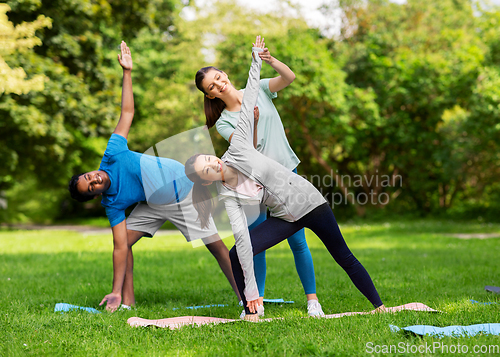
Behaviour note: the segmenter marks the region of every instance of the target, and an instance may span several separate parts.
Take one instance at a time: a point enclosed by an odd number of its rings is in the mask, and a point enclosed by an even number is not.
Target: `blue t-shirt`
[[[115,226],[125,220],[125,209],[138,202],[145,201],[158,205],[175,203],[184,199],[192,188],[193,183],[185,176],[184,165],[174,160],[166,158],[160,158],[131,151],[128,148],[127,139],[117,134],[112,134],[100,165],[99,170],[105,171],[108,175],[111,183],[107,191],[103,193],[101,203],[105,208],[111,227]]]

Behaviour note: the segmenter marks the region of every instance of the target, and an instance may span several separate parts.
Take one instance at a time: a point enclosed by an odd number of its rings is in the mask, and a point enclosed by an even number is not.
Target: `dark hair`
[[[212,66],[207,66],[209,67],[204,67],[197,71],[195,78],[195,82],[197,87],[204,95],[204,110],[206,118],[206,124],[208,128],[213,127],[220,116],[226,105],[220,98],[216,98],[212,99],[208,98],[202,86],[202,81],[204,80],[205,76],[208,71],[213,69],[222,73],[222,71],[217,68]]]
[[[194,183],[192,197],[193,205],[198,213],[198,219],[200,222],[202,228],[208,228],[209,224],[209,219],[212,212],[213,203],[212,200],[212,195],[208,187],[203,185],[203,183],[207,183],[210,181],[202,180],[197,173],[194,168],[194,164],[196,160],[201,154],[197,154],[192,156],[186,161],[185,166],[185,173],[188,178]]]
[[[79,179],[85,173],[81,173],[81,174],[74,175],[70,180],[69,184],[68,189],[72,198],[80,202],[86,202],[94,198],[94,196],[87,194],[82,193],[78,190],[77,186]]]

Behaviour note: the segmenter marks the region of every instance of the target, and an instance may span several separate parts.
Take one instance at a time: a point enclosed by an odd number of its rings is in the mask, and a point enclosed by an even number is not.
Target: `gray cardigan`
[[[259,296],[254,274],[253,261],[253,253],[246,218],[243,209],[244,205],[263,203],[270,208],[271,216],[291,222],[298,220],[319,206],[327,202],[318,190],[307,180],[291,171],[277,162],[263,155],[253,147],[253,135],[254,125],[253,110],[258,98],[260,74],[262,62],[258,54],[262,49],[252,48],[252,62],[241,108],[240,117],[227,152],[221,158],[227,165],[235,168],[264,187],[258,195],[251,197],[237,193],[218,182],[219,198],[224,201],[235,239],[235,243],[240,263],[244,272],[245,282],[245,296],[248,301],[256,300]]]

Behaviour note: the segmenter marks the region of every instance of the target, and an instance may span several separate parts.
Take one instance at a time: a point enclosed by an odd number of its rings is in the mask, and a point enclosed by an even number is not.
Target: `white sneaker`
[[[257,310],[257,315],[260,317],[264,316],[264,306],[262,305],[258,305]],[[245,311],[244,309],[240,315],[240,319],[244,319],[246,315]]]
[[[321,317],[325,315],[320,304],[318,300],[308,300],[308,308],[307,306],[309,316],[314,317]]]

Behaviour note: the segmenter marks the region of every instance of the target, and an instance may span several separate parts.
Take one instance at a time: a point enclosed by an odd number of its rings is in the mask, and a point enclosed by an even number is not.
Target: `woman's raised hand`
[[[133,64],[130,50],[124,41],[122,41],[121,44],[121,58],[119,54],[118,56],[118,60],[120,64],[124,70],[132,70]]]
[[[253,42],[253,47],[260,48],[264,50],[261,52],[259,52],[259,56],[262,60],[268,64],[270,64],[273,62],[273,58],[270,53],[267,47],[266,49],[265,46],[264,38],[263,37],[262,39],[260,35],[256,37],[256,40],[254,44]]]
[[[255,47],[263,49],[265,48],[265,45],[264,38],[260,38],[262,37],[259,35],[257,37],[256,35],[256,40],[254,44],[253,42],[253,47]]]

